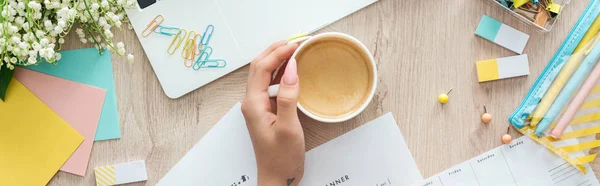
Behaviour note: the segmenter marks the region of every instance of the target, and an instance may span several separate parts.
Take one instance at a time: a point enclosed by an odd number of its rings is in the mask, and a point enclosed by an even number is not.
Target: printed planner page
[[[411,186],[538,186],[542,185],[547,186],[600,186],[593,172],[591,171],[584,175],[575,168],[559,157],[553,154],[541,145],[539,145],[527,137],[521,137],[506,145],[501,146],[476,157],[468,161],[458,165],[425,180],[418,182]],[[590,166],[586,165],[587,170],[591,170]]]

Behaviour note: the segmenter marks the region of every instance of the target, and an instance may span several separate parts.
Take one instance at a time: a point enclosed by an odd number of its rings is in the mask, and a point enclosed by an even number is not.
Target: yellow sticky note
[[[479,82],[491,81],[492,80],[500,79],[499,71],[498,66],[496,59],[492,59],[490,60],[480,61],[476,63],[477,72],[478,74],[478,78]]]
[[[5,101],[0,103],[0,185],[4,186],[21,185],[46,185],[55,174],[82,142],[85,139],[67,123],[56,114],[38,98],[18,81],[13,78],[9,85]]]

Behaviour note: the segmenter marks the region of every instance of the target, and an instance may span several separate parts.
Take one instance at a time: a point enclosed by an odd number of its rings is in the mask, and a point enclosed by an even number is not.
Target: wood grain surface
[[[500,137],[505,133],[508,126],[507,118],[516,108],[591,0],[572,1],[564,10],[561,18],[550,33],[543,34],[484,0],[455,0],[451,1],[419,0],[382,0],[326,27],[319,32],[333,31],[347,33],[361,40],[373,54],[378,64],[379,84],[376,96],[364,112],[352,120],[337,124],[320,123],[301,115],[308,151],[387,112],[393,113],[423,176],[428,177],[480,154],[501,145]],[[48,185],[95,185],[93,167],[137,160],[146,160],[149,181],[129,185],[155,185],[211,128],[234,104],[244,98],[248,66],[244,67],[178,99],[172,100],[165,95],[133,30],[115,31],[115,39],[124,42],[128,51],[136,55],[136,61],[132,64],[113,54],[113,65],[122,137],[118,140],[95,142],[88,171],[84,178],[60,171]],[[524,52],[529,55],[531,74],[527,76],[478,84],[475,66],[475,61],[515,55],[516,54],[474,35],[475,30],[483,13],[532,36]],[[65,49],[92,47],[78,42],[76,34],[70,34],[67,38]],[[484,125],[479,121],[485,105],[494,118],[490,125]],[[443,106],[437,102],[437,95],[451,89],[450,102]],[[600,172],[600,160],[593,162],[594,172]],[[520,135],[512,129],[511,134],[516,137]]]

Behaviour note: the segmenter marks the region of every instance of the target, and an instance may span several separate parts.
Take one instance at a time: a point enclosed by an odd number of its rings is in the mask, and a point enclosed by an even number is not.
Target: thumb
[[[277,119],[286,123],[289,121],[298,120],[297,109],[297,104],[299,93],[299,81],[297,71],[297,67],[296,60],[292,58],[288,63],[280,83],[279,93],[277,95]]]

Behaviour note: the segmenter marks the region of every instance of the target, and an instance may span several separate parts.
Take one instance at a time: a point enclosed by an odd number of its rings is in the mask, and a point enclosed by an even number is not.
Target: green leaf
[[[1,65],[0,68],[0,98],[3,102],[5,99],[6,94],[8,87],[8,86],[13,76],[14,70],[11,70],[6,67],[6,65]]]

